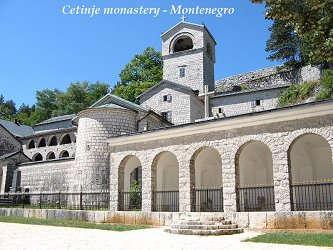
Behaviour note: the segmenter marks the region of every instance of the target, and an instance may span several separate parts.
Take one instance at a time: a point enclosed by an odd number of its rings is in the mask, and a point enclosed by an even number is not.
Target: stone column
[[[153,187],[152,178],[152,173],[151,169],[152,165],[152,161],[146,159],[141,162],[142,164],[142,211],[146,212],[150,212],[152,209],[152,185]],[[156,182],[156,177],[155,180]]]
[[[275,204],[275,208],[277,212],[282,212],[291,211],[291,207],[290,186],[289,175],[288,158],[287,151],[282,151],[284,152],[274,152],[272,153],[273,161],[273,174],[274,184]]]
[[[111,152],[110,161],[110,210],[113,211],[118,211],[119,190],[118,189],[118,172],[119,162],[118,164],[114,161],[112,153]]]
[[[225,154],[222,154],[222,168],[223,188],[224,210],[224,212],[235,212],[237,211],[236,190],[236,182],[235,163],[229,156],[230,154],[226,152]]]
[[[180,157],[179,160],[179,212],[191,212],[191,193],[192,189],[191,184],[191,175],[190,160],[185,157]]]

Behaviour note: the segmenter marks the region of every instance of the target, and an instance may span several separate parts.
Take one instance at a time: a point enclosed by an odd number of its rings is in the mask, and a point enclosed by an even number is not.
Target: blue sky
[[[208,0],[204,1],[190,0],[83,0],[0,0],[0,94],[4,95],[5,99],[13,99],[19,107],[23,102],[30,105],[35,103],[35,91],[47,88],[65,90],[71,82],[87,80],[91,82],[100,81],[113,85],[119,81],[119,72],[134,55],[140,53],[149,46],[161,51],[161,42],[160,35],[180,21],[181,15],[172,15],[168,13],[161,13],[157,18],[150,15],[96,15],[92,17],[88,15],[63,15],[62,10],[63,6],[68,5],[73,7],[80,6],[101,8],[108,7],[158,7],[168,10],[174,5],[181,5],[185,7],[227,7],[236,9],[233,15],[226,15],[221,18],[211,15],[187,15],[187,21],[197,23],[204,22],[217,41],[215,73],[215,80],[232,75],[279,64],[267,61],[268,54],[264,51],[266,41],[269,36],[268,27],[272,24],[264,18],[264,8],[260,5],[254,5],[248,0]]]

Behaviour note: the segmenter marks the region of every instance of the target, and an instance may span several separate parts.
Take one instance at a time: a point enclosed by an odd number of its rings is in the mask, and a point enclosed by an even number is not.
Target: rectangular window
[[[254,108],[258,106],[261,106],[261,100],[256,100],[251,102],[251,107]]]
[[[179,70],[179,76],[180,78],[184,78],[185,76],[185,67],[180,67]]]
[[[218,113],[221,113],[219,114],[223,113],[223,108],[219,107],[218,109]]]
[[[172,101],[172,97],[169,93],[168,95],[164,95],[163,98],[163,102],[171,102]]]
[[[171,111],[166,111],[168,112],[163,112],[161,113],[162,117],[171,122],[172,120],[172,115]]]

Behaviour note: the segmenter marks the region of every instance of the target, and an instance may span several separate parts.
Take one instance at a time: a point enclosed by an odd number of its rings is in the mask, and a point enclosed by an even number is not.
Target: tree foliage
[[[133,59],[127,64],[125,66],[123,70],[122,69],[119,76],[120,78],[120,82],[116,84],[116,85],[112,91],[112,93],[118,96],[128,100],[132,102],[137,102],[136,97],[157,83],[162,80],[163,74],[163,63],[161,53],[152,48],[149,47],[144,50],[142,54],[135,55]]]
[[[305,44],[295,31],[294,26],[282,21],[274,21],[273,25],[268,29],[271,33],[270,37],[266,43],[266,51],[271,53],[267,59],[271,61],[277,60],[278,61],[284,61],[288,66],[292,66],[305,64],[308,60],[305,51]]]
[[[88,107],[109,92],[109,85],[107,84],[98,82],[91,84],[86,81],[84,82],[79,82],[71,83],[65,92],[63,92],[57,89],[52,90],[50,89],[46,89],[36,92],[36,104],[31,106],[24,104],[23,103],[17,111],[15,107],[15,103],[11,100],[6,102],[1,94],[0,98],[0,111],[1,119],[12,120],[16,120],[27,125],[34,125],[37,123],[55,116],[70,114],[76,113]]]
[[[15,102],[12,100],[5,100],[3,96],[4,95],[0,95],[0,115],[1,119],[6,119],[10,120],[15,115],[17,111],[15,106]]]
[[[332,64],[333,62],[333,1],[329,0],[250,0],[254,3],[265,3],[266,9],[266,18],[290,25],[290,27],[294,27],[297,34],[303,41],[306,41],[308,48],[309,55],[308,53],[310,63],[317,64],[325,63],[328,64]]]

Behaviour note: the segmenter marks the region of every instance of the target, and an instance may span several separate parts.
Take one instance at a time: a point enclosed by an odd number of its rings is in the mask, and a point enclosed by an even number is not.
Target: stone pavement
[[[106,249],[110,250],[127,249],[161,250],[166,249],[178,250],[183,249],[210,249],[220,249],[235,250],[239,249],[272,250],[295,250],[300,249],[323,250],[332,248],[323,248],[269,244],[240,242],[242,240],[259,234],[255,232],[246,232],[241,234],[226,236],[210,236],[206,237],[200,236],[187,236],[170,234],[163,232],[163,228],[157,228],[124,232],[118,232],[88,229],[68,228],[48,226],[29,225],[5,223],[0,223],[0,250],[54,250],[52,249],[61,250],[68,249],[79,250],[101,250]]]

